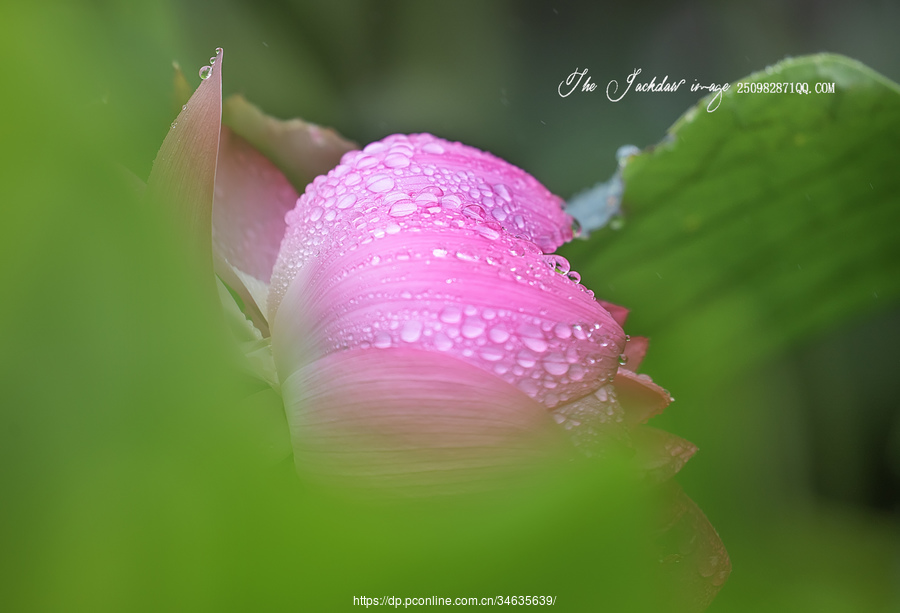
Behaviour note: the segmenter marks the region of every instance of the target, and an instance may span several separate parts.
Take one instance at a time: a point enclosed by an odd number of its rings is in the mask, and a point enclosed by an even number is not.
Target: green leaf
[[[748,84],[808,84],[809,93],[738,93],[738,83],[732,84],[713,113],[707,111],[710,95],[675,122],[664,141],[629,159],[623,171],[625,228],[618,232],[608,229],[593,234],[590,241],[569,245],[564,253],[580,264],[585,282],[603,298],[635,309],[628,329],[635,333],[662,336],[661,347],[651,349],[649,359],[675,362],[717,361],[721,377],[802,339],[835,327],[839,322],[894,305],[900,292],[900,174],[896,170],[900,147],[900,88],[856,61],[840,56],[825,54],[787,60],[738,82]],[[816,83],[834,83],[834,93],[815,93]]]

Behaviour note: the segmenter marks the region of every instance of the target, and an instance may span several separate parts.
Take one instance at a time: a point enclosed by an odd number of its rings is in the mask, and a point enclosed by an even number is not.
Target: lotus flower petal
[[[227,128],[223,128],[220,144],[212,224],[213,242],[217,272],[233,290],[237,291],[244,301],[247,312],[258,328],[265,333],[268,329],[264,316],[270,278],[285,229],[284,215],[296,204],[297,193],[281,172],[264,156],[243,139]]]
[[[666,592],[672,594],[671,611],[701,612],[708,607],[730,574],[731,564],[728,554],[717,532],[697,505],[673,482],[669,482],[667,495],[669,499],[667,507],[668,516],[664,520],[666,526],[660,539],[663,552],[662,571],[670,582]]]
[[[546,460],[552,451],[560,450],[560,433],[544,407],[511,385],[477,367],[443,354],[415,348],[396,347],[375,351],[359,348],[333,353],[295,371],[282,385],[297,466],[301,472],[383,489],[393,487],[428,491],[439,486],[442,493],[453,492],[455,486],[468,491],[477,483],[496,485],[496,479],[515,472],[531,461]]]
[[[637,374],[624,368],[620,368],[615,377],[615,387],[619,402],[625,413],[627,423],[632,424],[644,423],[652,417],[662,412],[673,399],[667,391],[653,382],[649,376],[642,374]]]
[[[608,310],[614,319],[620,326],[624,327],[629,311],[627,308],[611,303],[602,300],[598,300],[598,303],[604,308]]]
[[[649,338],[638,336],[631,336],[628,340],[625,346],[624,355],[626,359],[626,368],[634,372],[637,371],[645,356],[649,345]]]
[[[433,231],[445,235],[454,230],[476,232],[487,240],[502,235],[518,236],[537,246],[539,252],[549,253],[572,237],[571,220],[562,210],[562,201],[525,172],[490,154],[458,143],[451,143],[426,134],[408,136],[395,135],[344,156],[340,165],[308,186],[302,201],[289,217],[287,231],[273,277],[270,314],[274,314],[293,278],[309,259],[323,255],[343,252],[363,241],[401,232]]]
[[[639,461],[642,467],[647,471],[651,478],[657,481],[664,481],[675,475],[696,452],[697,448],[694,444],[668,432],[654,428],[643,426],[633,430],[631,435],[639,454]]]
[[[193,245],[199,267],[212,270],[211,221],[222,112],[221,75],[224,52],[218,48],[214,67],[208,67],[207,75],[173,123],[155,159],[148,181],[146,195],[151,204],[169,208],[177,225],[187,233],[185,244]],[[210,293],[214,295],[215,289],[210,279]]]
[[[350,153],[330,175],[316,179],[288,217],[288,229],[273,276],[269,310],[277,309],[273,347],[282,380],[306,363],[346,348],[416,347],[445,354],[469,362],[515,386],[548,407],[586,395],[615,375],[625,334],[586,289],[553,267],[560,258],[545,255],[529,238],[551,248],[570,234],[570,226],[556,198],[526,173],[475,149],[424,135],[390,138],[361,153]],[[462,171],[464,155],[471,158],[466,167],[479,171]],[[280,303],[280,289],[289,286]]]
[[[343,154],[355,148],[355,144],[343,138],[332,129],[322,127],[297,119],[282,121],[267,115],[239,95],[234,95],[225,100],[223,111],[223,120],[231,129],[263,154],[279,168],[296,189],[301,190],[315,177],[331,170],[339,161]]]

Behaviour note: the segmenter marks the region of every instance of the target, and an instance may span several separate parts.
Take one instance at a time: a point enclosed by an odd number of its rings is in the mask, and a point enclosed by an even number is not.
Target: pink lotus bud
[[[597,300],[566,260],[552,251],[572,238],[572,220],[556,197],[530,175],[491,154],[424,134],[391,136],[357,151],[333,132],[296,120],[279,125],[239,99],[224,114],[255,146],[223,128],[216,165],[212,244],[218,275],[243,298],[246,314],[271,344],[275,373],[268,379],[282,395],[297,470],[316,478],[407,494],[440,493],[489,487],[505,476],[563,453],[602,455],[611,447],[632,449],[650,478],[661,482],[673,476],[697,450],[689,441],[642,425],[671,402],[668,392],[637,371],[647,349],[647,339],[624,335],[625,308]],[[666,530],[686,533],[692,548],[666,557],[673,569],[700,568],[699,603],[708,603],[731,571],[726,551],[706,518],[686,496],[675,492]],[[169,142],[164,143],[160,176],[173,193],[183,193],[166,160],[189,159],[204,141],[198,138]],[[284,174],[293,178],[318,174],[300,198]],[[222,94],[202,85],[190,104]]]

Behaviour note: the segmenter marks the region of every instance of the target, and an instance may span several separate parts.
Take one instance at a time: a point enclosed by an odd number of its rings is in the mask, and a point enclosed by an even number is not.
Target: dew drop
[[[484,321],[479,318],[473,317],[467,317],[461,328],[461,333],[464,338],[471,339],[477,338],[479,336],[484,332],[486,325]]]
[[[542,363],[544,369],[551,375],[560,376],[564,375],[568,372],[570,367],[561,354],[555,353],[546,357]]]
[[[387,175],[381,174],[376,174],[369,178],[366,183],[366,187],[371,191],[377,193],[389,192],[394,186],[394,179]]]
[[[504,355],[503,351],[501,349],[494,347],[487,347],[482,349],[480,353],[481,357],[487,361],[496,362],[502,359]]]
[[[570,338],[572,335],[572,331],[570,327],[564,323],[560,322],[554,328],[554,333],[557,338],[564,340]]]
[[[618,363],[623,366],[627,364],[628,359],[626,355],[621,353],[618,357]]]
[[[372,343],[374,347],[379,348],[387,348],[391,346],[392,342],[391,335],[384,331],[379,331],[375,336]]]
[[[394,153],[387,156],[384,161],[385,166],[392,168],[404,168],[410,165],[410,159],[405,155],[401,153]]]
[[[389,210],[389,215],[396,217],[402,217],[407,216],[415,212],[417,209],[416,203],[411,200],[401,200],[394,203]]]
[[[531,337],[523,337],[522,341],[524,345],[533,351],[540,353],[545,352],[548,348],[548,344],[545,340],[541,338]]]
[[[212,72],[212,66],[204,66],[200,68],[199,73],[200,78],[205,80],[211,76]]]
[[[427,153],[439,155],[444,153],[444,148],[438,143],[433,142],[427,144],[423,146],[422,150]]]
[[[494,342],[500,344],[504,343],[510,338],[510,334],[504,327],[500,326],[494,326],[489,332],[489,339]]]
[[[402,340],[409,343],[413,343],[419,340],[421,337],[423,329],[423,323],[420,321],[412,320],[406,322],[401,330],[400,336]]]
[[[437,332],[434,336],[434,347],[440,351],[446,351],[450,350],[453,346],[453,342],[447,335],[442,332]]]
[[[442,207],[452,209],[458,209],[461,205],[461,201],[459,197],[452,195],[444,196],[441,200]]]
[[[447,306],[440,312],[439,319],[443,322],[449,324],[455,324],[460,322],[462,318],[462,313],[461,309],[455,306]]]
[[[505,184],[499,183],[493,186],[494,193],[507,202],[511,202],[512,199],[509,190]]]
[[[473,219],[482,220],[484,219],[485,215],[484,209],[480,206],[476,205],[467,205],[463,210],[464,215]]]
[[[581,223],[577,219],[573,217],[571,227],[573,235],[576,238],[581,236],[583,231]]]
[[[524,368],[530,368],[534,366],[537,361],[535,357],[530,351],[522,350],[517,354],[516,363],[520,366]]]
[[[338,200],[336,205],[338,209],[346,209],[352,206],[356,203],[357,199],[356,194],[348,193],[342,197]]]

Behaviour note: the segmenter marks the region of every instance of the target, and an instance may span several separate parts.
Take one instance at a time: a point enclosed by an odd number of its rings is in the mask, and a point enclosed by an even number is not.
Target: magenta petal
[[[216,62],[173,123],[156,157],[147,183],[147,198],[153,204],[171,209],[176,224],[185,231],[187,244],[194,245],[200,266],[212,271],[211,222],[222,112],[221,75],[223,52],[218,48]]]
[[[302,266],[317,253],[341,253],[361,242],[397,233],[434,230],[445,236],[468,229],[489,240],[501,234],[525,239],[529,244],[522,247],[548,253],[572,237],[571,218],[562,211],[562,201],[525,172],[490,154],[459,143],[452,143],[427,134],[394,135],[344,156],[340,165],[308,186],[296,210],[289,215],[288,228],[273,276],[269,314],[274,314],[288,286]]]
[[[631,424],[644,423],[650,418],[662,412],[672,399],[667,391],[653,382],[649,376],[636,373],[621,367],[616,374],[614,383],[618,401],[625,413],[627,423]]]
[[[216,258],[216,271],[244,300],[246,311],[259,329],[265,333],[268,329],[264,316],[266,309],[265,299],[272,270],[285,229],[284,214],[296,205],[297,193],[281,172],[267,159],[243,139],[227,128],[223,128],[216,179],[213,215],[213,247]]]
[[[546,458],[558,448],[560,433],[545,408],[501,379],[453,357],[413,348],[359,349],[333,353],[296,371],[284,381],[282,387],[298,470],[348,483],[426,493],[436,486],[443,492],[476,487],[478,483],[496,485],[496,478],[513,473],[532,461]]]
[[[506,234],[487,241],[477,233],[424,231],[382,237],[341,254],[325,251],[322,257],[308,261],[288,292],[273,323],[273,349],[282,378],[304,363],[347,348],[413,347],[450,355],[466,361],[515,386],[548,407],[591,393],[613,376],[618,366],[618,356],[624,345],[624,332],[581,286],[548,268],[541,255],[518,252],[521,242]]]
[[[647,337],[635,336],[631,336],[626,343],[624,353],[626,360],[626,368],[634,372],[637,371],[645,356],[648,348],[649,341]]]

